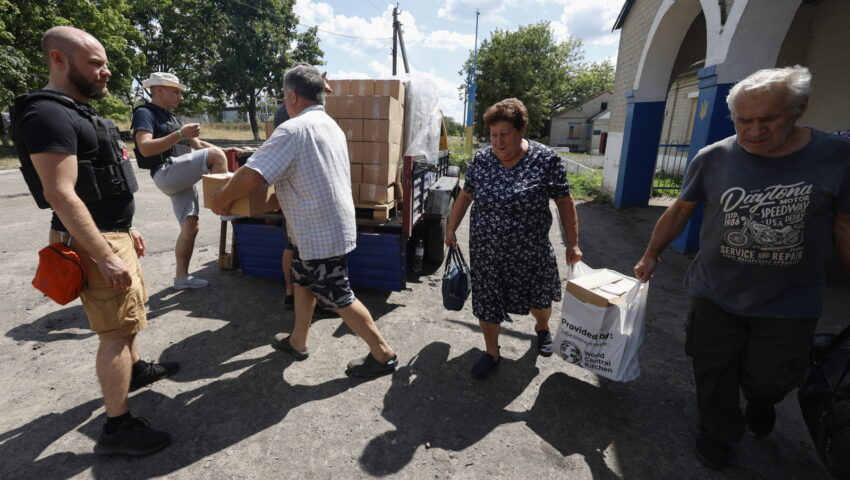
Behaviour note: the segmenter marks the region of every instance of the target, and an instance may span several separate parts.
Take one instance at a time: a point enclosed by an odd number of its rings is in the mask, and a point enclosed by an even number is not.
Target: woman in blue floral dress
[[[486,352],[472,368],[472,375],[483,379],[500,360],[498,339],[501,321],[511,321],[509,314],[526,315],[530,312],[536,318],[537,346],[539,355],[548,356],[552,354],[552,337],[549,326],[552,302],[561,300],[561,284],[554,250],[549,240],[549,232],[552,222],[549,204],[550,199],[555,201],[568,243],[566,258],[569,265],[579,262],[582,255],[578,245],[578,221],[564,167],[557,153],[542,144],[524,139],[528,120],[527,110],[521,101],[511,98],[494,104],[484,113],[484,121],[489,129],[492,146],[477,152],[466,173],[464,186],[457,198],[448,223],[446,243],[457,247],[456,230],[471,204],[470,249],[473,312],[484,334]]]

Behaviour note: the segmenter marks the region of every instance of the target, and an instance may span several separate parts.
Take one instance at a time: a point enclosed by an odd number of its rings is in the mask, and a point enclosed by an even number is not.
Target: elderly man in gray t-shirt
[[[370,353],[364,357],[350,362],[346,371],[347,375],[368,378],[393,371],[397,365],[397,357],[382,336],[367,309],[352,293],[348,280],[346,254],[356,248],[356,224],[346,140],[343,131],[324,111],[325,84],[321,74],[313,66],[299,65],[286,72],[284,79],[284,101],[290,116],[221,190],[213,193],[213,212],[226,216],[233,201],[260,184],[274,184],[286,221],[287,231],[293,243],[292,276],[295,292],[295,326],[291,335],[278,334],[271,346],[291,354],[297,361],[308,358],[307,338],[317,300],[324,306],[336,311],[347,325],[369,345]]]
[[[699,429],[694,452],[704,465],[719,469],[728,464],[733,444],[741,439],[746,427],[757,437],[768,435],[775,425],[775,405],[800,383],[808,364],[813,334],[822,310],[824,263],[833,241],[844,264],[850,265],[850,140],[796,124],[806,110],[812,77],[806,68],[798,67],[760,70],[733,86],[727,98],[737,134],[702,149],[689,167],[679,198],[659,219],[643,257],[634,268],[641,282],[651,279],[661,253],[682,230],[700,202],[704,205],[699,251],[686,275],[685,284],[693,298],[686,336],[686,353],[692,357],[697,392]],[[739,403],[739,390],[748,402],[743,413]]]

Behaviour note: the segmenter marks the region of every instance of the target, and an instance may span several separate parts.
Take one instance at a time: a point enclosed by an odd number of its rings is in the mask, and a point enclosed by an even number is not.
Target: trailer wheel
[[[435,218],[426,220],[425,245],[425,258],[430,262],[438,264],[442,263],[445,258],[446,250],[446,246],[444,241],[447,229],[448,218],[453,206],[454,200],[452,199],[449,203],[447,211],[440,219]]]

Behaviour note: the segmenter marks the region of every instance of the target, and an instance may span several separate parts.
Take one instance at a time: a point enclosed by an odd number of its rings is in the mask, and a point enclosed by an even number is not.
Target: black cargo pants
[[[710,300],[693,298],[686,333],[685,352],[692,358],[698,405],[699,426],[704,434],[711,438],[735,442],[742,438],[745,428],[745,419],[740,405],[739,390],[747,401],[773,405],[779,402],[801,382],[809,363],[813,335],[818,319],[788,319],[745,317],[727,312]]]

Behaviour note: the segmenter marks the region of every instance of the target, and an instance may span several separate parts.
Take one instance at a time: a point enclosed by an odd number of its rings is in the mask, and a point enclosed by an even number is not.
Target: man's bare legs
[[[300,352],[304,352],[308,350],[307,338],[312,321],[313,314],[316,304],[316,298],[310,289],[296,284],[294,288],[295,314],[295,323],[289,341],[291,347]]]
[[[227,160],[225,152],[221,149],[217,147],[209,147],[207,154],[207,167],[211,173],[225,173],[228,171],[227,166]]]
[[[181,279],[187,276],[190,262],[193,252],[196,238],[199,232],[199,224],[197,216],[188,216],[180,225],[181,230],[176,242],[175,250],[176,260],[176,273],[175,278]]]
[[[96,370],[103,394],[107,417],[117,417],[129,412],[129,404],[128,400],[133,358],[135,334],[117,339],[101,339],[99,345],[96,358]]]
[[[363,304],[359,300],[355,299],[354,303],[346,307],[336,310],[348,327],[356,334],[368,344],[371,355],[377,360],[382,363],[386,363],[396,354],[387,343],[378,329],[370,313]]]
[[[293,252],[290,248],[285,248],[282,257],[282,267],[284,276],[285,284],[285,293],[287,296],[294,295],[294,291],[293,286],[291,279],[292,274],[291,273],[292,258]]]
[[[381,363],[385,363],[394,356],[394,352],[382,336],[369,312],[359,300],[355,300],[353,304],[335,311],[342,317],[346,325],[368,345],[372,356]],[[295,302],[295,324],[289,342],[293,349],[302,352],[307,351],[308,347],[307,339],[312,321],[312,317],[316,304],[316,298],[309,289],[295,284],[294,288]]]

